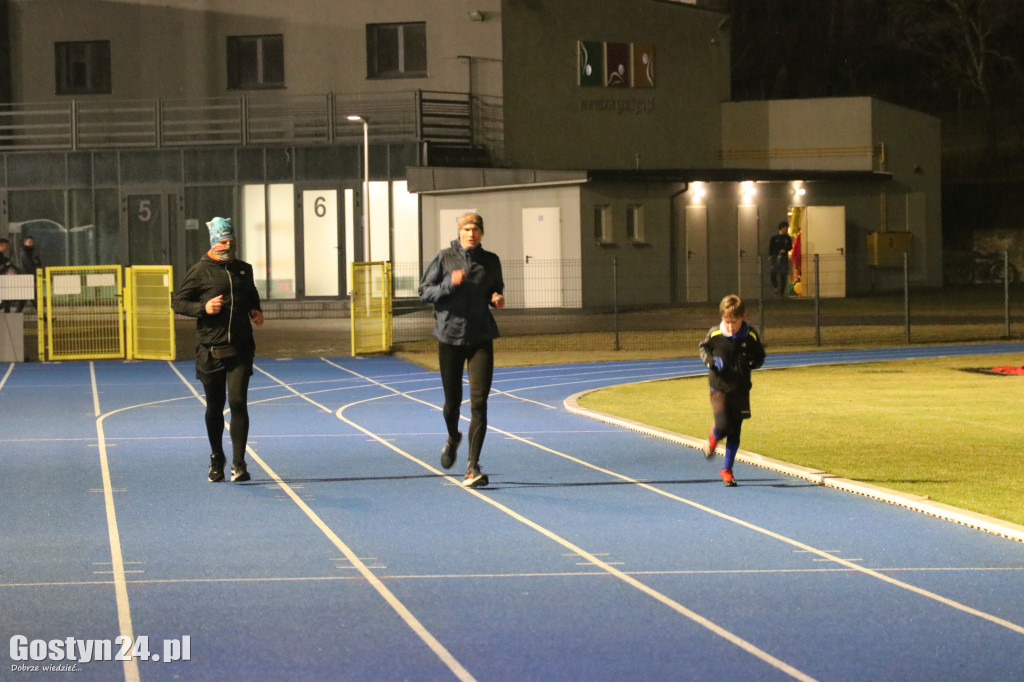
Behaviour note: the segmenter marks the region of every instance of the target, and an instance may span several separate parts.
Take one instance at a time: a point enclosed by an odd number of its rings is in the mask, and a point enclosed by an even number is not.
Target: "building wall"
[[[936,119],[869,98],[731,103],[729,99],[729,37],[725,15],[687,4],[648,0],[448,0],[439,3],[405,0],[360,3],[329,0],[206,0],[196,12],[189,0],[9,0],[14,101],[67,100],[54,95],[54,46],[55,41],[110,39],[114,90],[108,97],[115,100],[230,95],[226,88],[226,37],[271,33],[285,35],[286,94],[403,92],[421,88],[504,97],[505,164],[518,171],[677,169],[696,180],[699,169],[743,168],[790,172],[831,170],[871,174],[879,160],[872,150],[884,142],[889,178],[815,181],[803,202],[847,207],[847,254],[863,256],[868,232],[884,230],[914,231],[913,279],[928,283],[940,260],[939,129]],[[426,261],[444,244],[437,221],[441,210],[474,209],[486,215],[487,245],[508,260],[522,260],[522,208],[558,207],[561,217],[562,259],[580,261],[583,305],[611,305],[610,268],[613,257],[618,263],[620,305],[686,302],[683,183],[636,180],[422,195],[421,255]],[[109,157],[141,174],[132,184],[173,184],[185,196],[181,220],[199,219],[249,182],[324,182],[358,189],[361,177],[357,147],[231,149],[230,174],[197,181],[217,152],[177,151],[169,180],[158,174],[165,164],[131,164],[136,157],[168,155],[160,150],[94,154],[98,170]],[[429,78],[366,80],[366,23],[427,21]],[[112,252],[125,240],[112,223],[130,175],[118,174],[65,189],[66,179],[17,173],[20,167],[45,168],[47,164],[20,163],[7,154],[3,181],[14,207],[25,206],[26,190],[75,191],[84,196],[104,185],[104,200],[78,218],[55,216],[71,223],[93,220],[110,238],[102,243]],[[579,41],[653,47],[655,88],[580,86],[578,51]],[[708,198],[709,298],[733,291],[737,280],[737,182],[714,182]],[[763,248],[794,197],[787,182],[764,183],[758,207],[758,242]],[[398,180],[418,159],[413,142],[401,149],[371,148],[371,177]],[[609,204],[620,232],[612,244],[597,244],[593,236],[593,206]],[[632,244],[623,237],[626,206],[644,205],[645,240]],[[866,291],[893,273],[852,269],[849,291]],[[245,162],[257,153],[259,166]]]
[[[617,300],[620,306],[673,303],[674,254],[677,250],[681,236],[673,216],[671,196],[681,189],[682,185],[667,183],[602,183],[585,184],[581,198],[581,233],[584,288],[583,293],[584,306],[609,307]],[[629,240],[626,230],[626,216],[629,205],[643,205],[644,239],[639,241]],[[610,239],[599,243],[595,233],[595,210],[596,206],[607,206],[612,223]],[[617,293],[613,287],[613,273],[617,280]]]
[[[646,0],[606,0],[598,4],[589,0],[502,0],[506,163],[519,168],[608,169],[710,167],[718,165],[720,119],[719,104],[729,99],[730,69],[728,32],[719,28],[726,16],[687,5]],[[655,87],[602,87],[577,85],[579,40],[654,46]]]
[[[818,181],[808,183],[807,203],[819,205],[842,205],[847,207],[847,252],[851,266],[848,279],[850,292],[865,292],[877,288],[888,289],[902,284],[902,270],[867,266],[867,242],[870,232],[911,231],[913,242],[910,260],[910,278],[915,284],[941,285],[941,132],[938,118],[869,97],[845,98],[723,103],[722,149],[726,166],[760,169],[802,171],[859,171],[877,174],[877,179]]]
[[[373,93],[420,89],[468,92],[470,61],[459,56],[473,56],[474,84],[476,94],[501,95],[501,39],[497,0],[448,0],[428,3],[417,0],[379,0],[375,2],[338,2],[334,0],[212,0],[200,3],[189,0],[9,0],[11,15],[12,80],[14,101],[37,102],[63,99],[54,94],[54,43],[61,41],[111,40],[112,99],[210,97],[227,94],[226,41],[228,36],[283,34],[285,46],[286,93],[297,94],[336,92]],[[426,21],[429,78],[367,80],[365,24]],[[467,13],[477,8],[483,13],[484,21],[472,21]]]
[[[578,185],[422,195],[423,257],[425,263],[457,236],[454,222],[449,226],[438,225],[442,211],[450,212],[477,211],[485,218],[484,247],[499,254],[507,264],[523,261],[522,212],[525,208],[558,207],[561,212],[561,257],[567,264],[567,273],[577,273],[583,307],[611,307],[616,300],[622,306],[669,304],[680,299],[673,292],[675,254],[681,247],[680,223],[673,215],[672,196],[683,189],[684,185],[669,183],[631,183],[590,182]],[[632,241],[626,236],[626,212],[632,204],[642,205],[644,214],[644,240]],[[609,241],[599,243],[595,236],[594,207],[608,206],[613,223]],[[730,208],[722,202],[717,209],[728,213]],[[618,283],[617,294],[613,287],[616,276]],[[514,290],[510,305],[515,305]]]
[[[871,153],[873,112],[871,97],[803,100],[780,100],[726,103],[722,105],[722,145],[725,166],[733,167],[802,170],[873,170],[873,157]]]
[[[578,307],[580,286],[579,270],[580,254],[580,187],[574,184],[562,186],[422,195],[421,208],[423,264],[429,263],[439,249],[447,247],[452,240],[457,238],[457,228],[453,218],[450,223],[441,224],[442,211],[448,217],[470,211],[480,213],[486,226],[482,246],[498,255],[502,260],[506,283],[506,299],[510,307],[525,307],[524,279],[523,209],[558,208],[561,220],[560,231],[561,258],[566,267],[552,268],[530,276],[535,279],[558,271],[560,284],[567,292],[562,299],[566,307]],[[531,281],[543,290],[546,284]]]
[[[914,281],[940,287],[942,280],[941,122],[938,118],[878,100],[873,100],[874,140],[886,143],[886,164],[893,177],[893,182],[886,186],[887,193],[884,204],[879,229],[883,231],[910,231],[914,234],[910,262]]]
[[[422,196],[423,256],[424,262],[428,262],[440,248],[448,247],[450,241],[458,237],[456,224],[439,225],[440,211],[477,211],[485,220],[485,246],[503,258],[520,261],[524,258],[522,235],[522,210],[526,208],[556,207],[560,209],[562,221],[562,258],[567,259],[580,259],[579,186],[571,185],[564,187],[540,188],[525,190],[502,190],[453,194],[426,195]]]

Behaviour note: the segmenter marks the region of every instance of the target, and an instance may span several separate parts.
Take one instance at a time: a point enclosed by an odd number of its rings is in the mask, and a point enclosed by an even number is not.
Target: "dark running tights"
[[[743,420],[742,411],[736,403],[737,401],[724,392],[712,389],[710,393],[710,399],[714,420],[713,432],[716,439],[726,441],[724,464],[722,468],[731,470],[739,447]]]
[[[444,419],[449,437],[456,438],[459,430],[460,409],[463,397],[463,367],[468,368],[471,418],[468,434],[469,440],[468,461],[471,466],[477,465],[487,429],[487,400],[490,392],[493,374],[493,344],[491,340],[477,345],[458,346],[439,342],[439,363],[445,399],[443,410]]]
[[[210,375],[203,375],[202,380],[206,396],[205,422],[212,454],[223,454],[222,438],[224,427],[224,408],[227,397],[230,410],[230,427],[229,431],[232,443],[232,463],[244,462],[245,450],[249,428],[249,418],[247,408],[247,395],[250,373],[246,362],[236,362],[229,365],[228,370]]]

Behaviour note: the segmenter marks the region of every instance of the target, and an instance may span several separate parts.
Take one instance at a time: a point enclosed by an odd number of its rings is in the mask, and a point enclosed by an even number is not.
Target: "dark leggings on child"
[[[710,393],[710,399],[714,420],[713,432],[717,440],[726,440],[725,459],[722,468],[731,470],[739,447],[743,418],[742,407],[737,397],[718,390],[712,389]]]
[[[206,396],[205,422],[212,454],[223,454],[222,438],[224,427],[224,417],[223,413],[226,399],[230,410],[230,427],[229,431],[232,443],[232,463],[244,462],[245,450],[249,428],[249,418],[247,408],[247,392],[251,373],[248,362],[244,360],[225,360],[226,370],[212,374],[203,374],[201,378]]]
[[[453,440],[458,437],[461,402],[463,398],[463,368],[468,367],[471,417],[469,431],[468,463],[477,466],[487,428],[487,401],[493,377],[493,341],[472,345],[453,345],[439,342],[438,346],[440,370],[445,399],[443,413],[448,435]]]

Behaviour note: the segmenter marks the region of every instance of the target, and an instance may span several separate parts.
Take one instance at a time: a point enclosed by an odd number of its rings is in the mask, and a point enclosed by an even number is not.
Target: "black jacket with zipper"
[[[484,249],[480,246],[470,249],[464,249],[457,238],[450,246],[439,251],[424,272],[419,285],[419,294],[422,301],[435,304],[435,338],[444,343],[454,345],[474,345],[496,338],[500,335],[497,325],[490,311],[492,306],[491,299],[494,293],[503,294],[504,286],[501,264],[497,255]],[[461,284],[457,286],[451,281],[451,273],[455,270],[464,270],[465,274]]]
[[[766,354],[756,329],[750,327],[744,322],[739,332],[733,336],[728,336],[722,331],[721,326],[712,327],[699,345],[700,358],[709,371],[709,384],[711,388],[728,393],[736,392],[747,393],[751,388],[751,371],[761,367],[766,359]],[[713,364],[716,357],[722,358],[722,370],[717,370]]]
[[[250,311],[261,309],[260,296],[255,284],[251,265],[241,260],[217,261],[205,254],[187,273],[182,285],[172,298],[172,307],[175,313],[196,318],[196,345],[197,373],[211,373],[224,368],[223,362],[211,356],[209,349],[215,346],[234,345],[242,358],[252,361],[256,349],[250,317]],[[223,294],[223,305],[219,314],[209,315],[205,309],[207,301]]]

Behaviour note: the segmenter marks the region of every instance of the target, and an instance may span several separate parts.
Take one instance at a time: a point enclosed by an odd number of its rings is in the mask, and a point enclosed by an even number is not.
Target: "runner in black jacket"
[[[500,260],[497,255],[482,249],[483,219],[475,213],[467,213],[457,219],[459,238],[452,241],[450,247],[439,251],[424,272],[419,287],[421,300],[434,304],[436,321],[434,334],[438,340],[439,364],[445,398],[443,413],[449,438],[442,449],[441,464],[446,469],[453,466],[462,435],[458,428],[463,391],[462,371],[468,366],[470,393],[471,420],[469,430],[468,466],[463,485],[469,487],[486,486],[490,480],[479,468],[479,458],[487,426],[487,401],[493,377],[493,339],[499,336],[498,328],[490,311],[490,307],[503,308],[505,303],[503,295],[504,284]]]
[[[721,324],[711,329],[699,346],[701,360],[709,370],[710,399],[714,418],[704,456],[711,457],[720,439],[726,440],[725,459],[720,473],[725,486],[736,486],[732,471],[739,445],[743,420],[750,417],[751,372],[763,365],[766,355],[757,331],[744,322],[745,306],[737,295],[728,295],[720,302]]]
[[[250,479],[244,458],[249,426],[247,395],[249,380],[252,374],[255,349],[252,324],[262,325],[264,319],[251,265],[234,257],[235,241],[229,219],[215,218],[208,223],[211,237],[211,248],[188,272],[182,285],[173,297],[172,306],[176,313],[196,318],[196,376],[203,384],[206,396],[205,420],[211,451],[208,477],[211,482],[223,481],[226,458],[222,443],[224,424],[223,412],[226,398],[231,412],[230,431],[233,461],[231,475],[231,481],[246,481]]]

